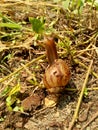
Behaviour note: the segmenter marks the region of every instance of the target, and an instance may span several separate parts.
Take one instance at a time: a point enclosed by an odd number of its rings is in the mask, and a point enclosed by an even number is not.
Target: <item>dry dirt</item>
[[[98,12],[95,8],[91,8],[90,5],[85,5],[85,6],[81,14],[79,15],[74,14],[65,10],[59,6],[48,1],[48,2],[25,1],[19,0],[15,1],[17,2],[5,0],[0,2],[0,12],[5,16],[13,21],[21,24],[23,28],[17,31],[13,29],[0,28],[0,42],[1,46],[0,51],[0,93],[9,85],[12,89],[19,82],[21,88],[20,92],[16,96],[21,102],[22,106],[25,108],[24,112],[18,111],[9,111],[6,105],[6,99],[8,94],[3,96],[0,94],[0,130],[68,130],[73,117],[74,112],[76,108],[78,100],[88,69],[91,60],[93,60],[92,71],[89,76],[86,86],[89,89],[84,94],[79,112],[79,115],[74,125],[73,130],[98,130]],[[29,31],[32,27],[29,21],[29,17],[45,17],[45,26],[48,31],[53,32],[56,39],[57,48],[59,56],[69,64],[71,72],[71,78],[63,93],[61,93],[57,104],[53,106],[45,106],[45,99],[48,95],[47,91],[43,88],[43,84],[42,80],[45,69],[48,65],[47,59],[46,55],[40,58],[31,64],[25,67],[26,64],[44,54],[45,54],[45,49],[43,43],[43,36],[36,40],[34,36],[36,35],[33,31]],[[2,79],[7,76],[16,71],[19,67],[24,67],[13,75],[1,82],[1,78]],[[61,43],[62,39],[67,44],[72,43],[69,47],[69,53],[66,47]],[[12,109],[13,108],[18,105],[15,101],[12,105]],[[88,122],[89,123],[86,128],[82,129]],[[11,33],[13,35],[7,35]],[[2,21],[0,17],[0,22]],[[89,121],[92,119],[92,122]],[[16,35],[13,33],[17,33]]]

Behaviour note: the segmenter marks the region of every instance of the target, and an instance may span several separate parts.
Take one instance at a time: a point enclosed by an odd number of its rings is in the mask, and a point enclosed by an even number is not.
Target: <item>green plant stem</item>
[[[24,69],[23,65],[22,67],[19,68],[7,76],[1,79],[0,78],[0,83],[1,83],[14,75]],[[42,55],[38,57],[39,58],[34,59],[25,65],[25,67],[28,67],[29,66],[33,63],[45,57],[45,55]]]
[[[6,21],[12,23],[16,23],[5,16],[1,13],[0,12],[0,17],[1,17]]]
[[[89,75],[91,71],[92,63],[93,65],[93,60],[91,60],[87,73],[84,81],[82,89],[80,94],[76,108],[75,112],[74,113],[73,118],[68,129],[68,130],[72,130],[73,127],[78,116],[79,109],[81,104],[84,92],[86,85],[87,84]]]

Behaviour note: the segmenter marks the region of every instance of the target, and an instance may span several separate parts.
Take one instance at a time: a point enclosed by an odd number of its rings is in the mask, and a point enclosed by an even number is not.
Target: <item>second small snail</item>
[[[70,71],[70,70],[66,62],[61,59],[58,58],[58,56],[55,43],[53,39],[53,38],[48,37],[48,38],[45,39],[46,52],[47,54],[49,65],[45,71],[44,78],[43,76],[43,81],[44,85],[49,93],[54,93],[56,94],[62,91],[63,91],[63,90],[68,83],[70,79],[71,74]]]

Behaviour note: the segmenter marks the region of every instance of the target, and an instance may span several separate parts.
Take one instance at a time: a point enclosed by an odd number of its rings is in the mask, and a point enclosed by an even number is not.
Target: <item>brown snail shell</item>
[[[70,78],[70,70],[68,66],[65,62],[66,61],[64,61],[61,59],[55,59],[55,60],[51,66],[50,64],[49,68],[48,66],[45,72],[43,80],[44,84],[48,91],[48,92],[53,93],[58,93],[62,91],[67,84]]]

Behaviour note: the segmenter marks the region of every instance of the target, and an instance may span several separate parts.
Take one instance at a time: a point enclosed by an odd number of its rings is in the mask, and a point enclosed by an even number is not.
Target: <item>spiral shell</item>
[[[61,59],[56,59],[52,65],[48,67],[47,68],[45,72],[45,74],[43,80],[45,86],[50,93],[57,93],[61,92],[68,82],[70,78],[70,70],[67,64]]]

